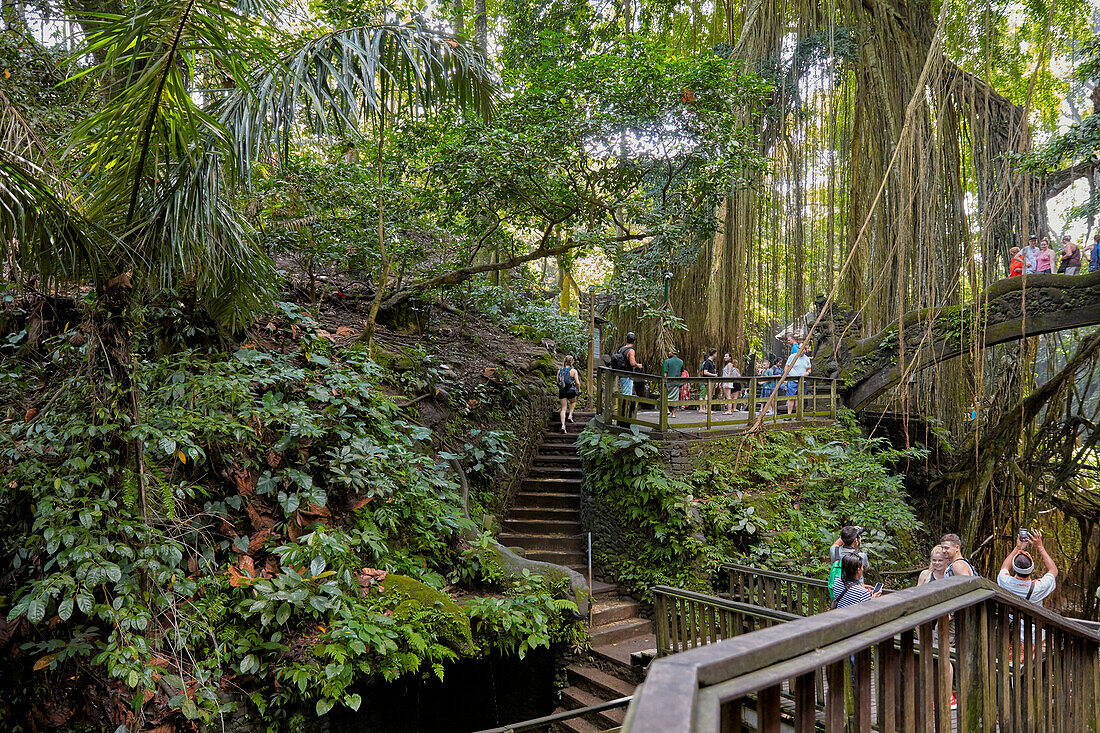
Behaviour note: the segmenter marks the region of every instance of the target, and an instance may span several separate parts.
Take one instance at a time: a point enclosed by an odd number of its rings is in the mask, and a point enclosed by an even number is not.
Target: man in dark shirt
[[[718,351],[714,348],[710,348],[700,368],[700,376],[705,377],[718,377],[715,360]],[[716,383],[712,382],[704,382],[703,387],[705,391],[703,395],[708,396],[712,395],[712,391]],[[707,408],[708,414],[710,410],[710,406],[708,402]]]

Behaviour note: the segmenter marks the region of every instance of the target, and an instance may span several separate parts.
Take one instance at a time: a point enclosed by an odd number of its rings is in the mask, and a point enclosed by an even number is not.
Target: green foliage
[[[522,577],[508,585],[504,594],[500,596],[472,598],[465,606],[470,616],[472,626],[478,638],[482,640],[482,652],[517,653],[521,659],[532,649],[539,647],[549,648],[552,642],[564,641],[575,647],[580,646],[587,634],[580,620],[576,619],[577,607],[572,601],[556,598],[562,590],[542,576],[532,574],[525,569]]]
[[[34,634],[24,638],[23,673],[34,663],[70,676],[86,670],[118,682],[140,708],[145,690],[163,695],[164,682],[174,691],[163,701],[189,718],[211,722],[225,709],[227,684],[247,697],[256,714],[276,728],[288,726],[296,709],[322,715],[338,704],[356,708],[361,702],[350,686],[365,680],[420,674],[442,675],[448,660],[494,650],[508,655],[571,637],[567,608],[536,578],[508,590],[502,600],[482,599],[466,611],[442,591],[447,576],[489,587],[504,585],[503,574],[473,548],[463,550],[461,535],[473,527],[462,515],[456,481],[429,444],[429,430],[403,421],[380,382],[385,372],[358,350],[334,354],[301,314],[287,308],[301,330],[302,349],[285,355],[244,348],[229,357],[185,352],[141,363],[136,372],[143,399],[141,425],[129,426],[100,403],[78,368],[85,348],[58,337],[46,343],[55,356],[38,367],[4,361],[4,404],[18,404],[50,375],[56,392],[48,410],[32,421],[9,409],[0,434],[0,515],[8,528],[0,552],[11,571],[3,588],[7,619],[25,618]],[[145,498],[149,521],[140,518],[140,488],[119,457],[135,437],[143,443],[149,482]],[[486,431],[476,442],[479,451],[500,449],[504,434]],[[484,465],[497,468],[500,458],[483,454]]]
[[[578,439],[578,450],[585,460],[585,481],[595,500],[621,525],[626,548],[611,546],[607,537],[596,534],[594,552],[602,568],[613,573],[617,579],[645,596],[654,584],[666,584],[688,588],[705,588],[717,559],[707,554],[690,485],[669,477],[662,464],[657,446],[635,427],[628,433],[613,435],[587,428]]]
[[[492,322],[497,323],[519,337],[534,341],[548,338],[554,341],[558,352],[572,355],[576,358],[586,358],[588,342],[587,327],[576,314],[560,314],[555,301],[548,302],[514,285],[507,288],[499,287],[483,282],[472,282],[466,292],[470,309]]]
[[[916,536],[921,528],[904,492],[903,476],[891,472],[903,461],[923,459],[928,453],[922,449],[892,450],[882,440],[868,440],[831,429],[799,433],[769,432],[758,443],[747,438],[717,441],[704,452],[695,471],[686,478],[700,498],[700,510],[707,525],[707,534],[725,556],[746,558],[752,563],[784,571],[823,577],[827,570],[827,548],[844,524],[858,524],[868,527],[864,547],[878,567],[897,565],[908,566],[917,551]]]

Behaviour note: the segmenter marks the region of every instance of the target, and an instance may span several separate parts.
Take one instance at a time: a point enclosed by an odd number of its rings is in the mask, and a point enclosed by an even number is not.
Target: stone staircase
[[[567,433],[561,433],[559,419],[556,413],[552,415],[527,475],[522,482],[504,522],[503,531],[496,537],[503,546],[522,548],[527,558],[570,567],[587,576],[587,550],[580,523],[580,504],[583,475],[580,458],[575,447],[576,439],[594,413],[574,413],[575,422],[567,425]]]
[[[581,459],[576,450],[575,439],[594,414],[577,412],[563,435],[557,414],[552,414],[527,476],[523,480],[497,540],[505,546],[522,548],[526,557],[571,567],[587,577],[587,545],[580,521],[580,505],[583,477]],[[640,617],[638,602],[620,595],[616,586],[596,581],[593,585],[591,652],[587,660],[570,666],[567,671],[569,687],[562,691],[561,709],[576,709],[631,695],[644,674],[642,668],[631,665],[631,653],[656,648],[651,621]],[[573,733],[589,733],[618,729],[625,714],[625,707],[591,714],[559,724],[555,730]]]

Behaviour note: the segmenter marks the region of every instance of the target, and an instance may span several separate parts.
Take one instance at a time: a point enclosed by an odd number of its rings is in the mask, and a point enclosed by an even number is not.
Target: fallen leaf
[[[107,284],[109,289],[110,288],[118,287],[127,288],[131,287],[132,275],[133,275],[132,271],[127,271],[109,279]]]
[[[255,577],[254,561],[249,555],[242,555],[238,561],[238,565],[241,571],[251,577]]]
[[[31,408],[27,410],[25,417],[25,423],[29,423],[36,415],[38,411],[36,408]]]
[[[56,654],[48,654],[35,662],[33,666],[33,671],[40,671],[49,666],[56,657]]]
[[[374,499],[374,496],[367,496],[367,497],[360,499],[353,504],[352,509],[353,511],[357,511],[370,502]]]
[[[347,337],[355,335],[356,331],[348,326],[339,326],[336,330],[336,335],[342,337]]]

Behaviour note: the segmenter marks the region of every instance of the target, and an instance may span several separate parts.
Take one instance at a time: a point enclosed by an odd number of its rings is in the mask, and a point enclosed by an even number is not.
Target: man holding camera
[[[1037,530],[1030,533],[1026,530],[1021,530],[1015,547],[1005,559],[998,574],[997,582],[1000,587],[1035,604],[1041,605],[1043,600],[1055,590],[1058,569],[1043,545],[1041,532]],[[1029,544],[1037,550],[1047,571],[1039,580],[1033,579],[1035,565],[1031,555],[1025,550]]]
[[[848,525],[842,528],[839,537],[830,548],[830,563],[840,562],[845,554],[855,554],[860,557],[865,571],[869,568],[869,561],[866,553],[860,550],[863,531],[861,526]]]

